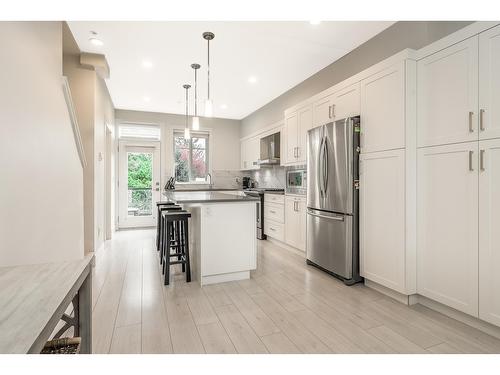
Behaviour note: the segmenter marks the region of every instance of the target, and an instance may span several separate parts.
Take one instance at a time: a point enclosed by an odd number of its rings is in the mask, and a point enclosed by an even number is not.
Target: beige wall
[[[114,125],[114,107],[104,81],[92,67],[80,65],[80,52],[66,24],[64,30],[64,56],[63,61],[64,73],[68,78],[74,102],[88,164],[84,171],[84,201],[85,213],[84,217],[85,239],[85,253],[98,250],[104,242],[106,234],[106,176],[106,157],[113,157],[106,154],[106,124]]]
[[[348,78],[406,48],[418,49],[472,23],[463,21],[404,21],[396,23],[340,59],[328,66],[243,119],[242,124],[241,135],[246,136],[262,128],[283,118],[284,110]]]
[[[229,171],[235,171],[240,169],[240,121],[234,120],[214,118],[202,118],[200,120],[200,129],[211,129],[211,147],[209,151],[211,163],[211,169],[220,171],[224,170]],[[174,129],[184,129],[185,123],[185,117],[181,115],[124,110],[115,110],[116,123],[125,122],[150,123],[161,125],[162,134],[162,154],[161,158],[162,180],[162,186],[172,174],[173,162],[173,142],[172,133]]]
[[[82,170],[62,89],[62,22],[0,22],[0,83],[0,169],[2,174],[0,178],[0,266],[41,263],[83,258],[83,197]]]

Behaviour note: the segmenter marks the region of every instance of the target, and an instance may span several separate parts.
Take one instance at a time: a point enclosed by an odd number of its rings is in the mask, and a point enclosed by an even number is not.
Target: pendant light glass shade
[[[214,39],[215,37],[214,33],[210,32],[204,32],[203,34],[203,38],[208,41],[207,42],[207,76],[208,80],[207,83],[207,99],[205,103],[205,117],[212,117],[213,115],[213,103],[210,97],[210,41]]]
[[[192,129],[195,130],[199,130],[200,126],[199,116],[198,118],[198,116],[194,116],[192,119]]]
[[[182,86],[186,91],[186,106],[185,123],[184,138],[186,139],[190,139],[191,137],[189,126],[188,104],[188,91],[191,86],[187,84],[186,84]]]
[[[212,117],[213,115],[213,103],[211,99],[207,99],[205,102],[205,117]]]

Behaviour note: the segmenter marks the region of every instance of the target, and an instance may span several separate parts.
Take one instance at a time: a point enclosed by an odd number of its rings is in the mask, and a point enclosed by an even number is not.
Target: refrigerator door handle
[[[323,157],[324,159],[323,173],[324,171],[323,182],[324,186],[323,188],[325,195],[326,195],[328,188],[328,180],[329,176],[328,165],[328,159],[329,157],[328,152],[328,148],[327,139],[325,136],[323,148],[324,147]]]
[[[318,169],[317,174],[320,181],[319,182],[320,194],[321,198],[323,198],[325,194],[323,188],[324,184],[323,177],[324,179],[323,172],[323,147],[324,137],[322,137],[320,143],[318,159],[317,168]]]
[[[333,220],[338,221],[344,221],[344,216],[329,216],[313,213],[312,211],[308,210],[307,213],[309,215],[321,218]]]

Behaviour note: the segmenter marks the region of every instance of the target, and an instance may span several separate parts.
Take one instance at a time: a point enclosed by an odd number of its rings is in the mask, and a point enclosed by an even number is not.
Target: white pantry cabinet
[[[417,101],[418,105],[417,124],[418,135],[417,139],[418,147],[430,146],[477,140],[478,136],[478,36],[475,36],[453,45],[418,61],[417,66],[417,82],[418,90]]]
[[[484,320],[500,327],[500,139],[479,142],[480,163],[479,168],[479,317]]]
[[[500,138],[500,25],[480,34],[479,39],[479,139]]]
[[[313,103],[313,122],[312,127],[320,126],[333,121],[352,116],[360,115],[360,101],[359,82],[319,99]]]
[[[285,242],[289,245],[294,247],[302,251],[305,251],[306,241],[306,198],[297,196],[285,196]]]
[[[405,219],[405,149],[364,154],[360,155],[360,272],[363,277],[404,294],[410,294],[414,292],[406,282],[406,272]]]
[[[403,60],[361,81],[360,96],[361,94],[361,105],[360,109],[361,115],[361,151],[364,153],[394,149],[405,148],[405,109],[406,101],[405,66],[408,60]]]
[[[422,148],[418,150],[418,194],[417,227],[418,243],[417,289],[419,294],[471,315],[478,316],[478,175],[479,159],[478,142],[468,142],[459,144]]]
[[[285,115],[285,130],[286,158],[285,163],[288,165],[304,164],[306,160],[307,140],[307,132],[312,126],[312,105],[309,104],[291,113]]]

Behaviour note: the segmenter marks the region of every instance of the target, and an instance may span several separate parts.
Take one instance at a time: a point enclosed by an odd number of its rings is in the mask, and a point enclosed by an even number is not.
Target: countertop
[[[179,192],[208,192],[227,191],[243,191],[243,189],[241,188],[219,188],[214,187],[210,188],[200,188],[176,189],[172,191]]]
[[[246,202],[259,201],[259,198],[252,197],[246,196],[239,196],[230,194],[226,194],[216,191],[166,191],[162,194],[169,200],[177,204],[194,203],[210,203],[233,202]]]

